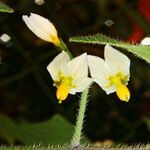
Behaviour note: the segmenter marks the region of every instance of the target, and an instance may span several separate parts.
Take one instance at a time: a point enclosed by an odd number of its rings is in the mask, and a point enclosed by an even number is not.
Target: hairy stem
[[[84,119],[86,108],[88,93],[90,85],[89,86],[89,87],[82,92],[81,99],[79,105],[79,110],[76,123],[75,129],[72,140],[71,141],[71,146],[74,147],[79,146],[80,144],[81,135],[83,126]],[[66,51],[68,54],[71,60],[73,57],[66,44],[62,41],[61,41],[59,45],[57,47],[59,51]]]
[[[86,107],[88,101],[87,100],[88,95],[89,87],[83,91],[81,97],[80,103],[79,106],[79,110],[76,123],[74,134],[71,142],[71,146],[74,147],[79,146],[80,144],[81,135],[83,126],[84,119]]]
[[[67,52],[71,60],[73,57],[70,51],[65,43],[61,40],[60,44],[57,46],[57,48],[59,51],[63,51]]]

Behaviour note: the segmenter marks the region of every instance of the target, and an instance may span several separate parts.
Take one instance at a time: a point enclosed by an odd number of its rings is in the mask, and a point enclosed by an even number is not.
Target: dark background
[[[92,45],[88,44],[69,43],[68,39],[73,36],[86,35],[91,35],[99,33],[121,40],[133,43],[138,43],[146,36],[150,35],[150,0],[45,0],[44,4],[40,6],[36,5],[33,0],[12,0],[14,1],[5,0],[4,2],[15,10],[13,14],[0,13],[0,34],[6,33],[11,36],[11,41],[7,43],[0,43],[0,55],[1,59],[0,70],[0,114],[6,116],[19,123],[22,122],[32,122],[36,123],[45,121],[49,119],[55,114],[60,114],[70,122],[75,124],[76,116],[80,94],[75,96],[69,95],[68,99],[63,104],[59,105],[55,96],[56,88],[52,86],[53,82],[46,68],[49,63],[58,53],[57,49],[52,44],[41,40],[34,35],[26,26],[22,19],[22,15],[27,14],[31,12],[36,13],[52,21],[57,29],[59,35],[66,43],[74,56],[78,56],[84,52],[101,57],[103,57],[103,46]],[[97,85],[94,83],[90,89],[89,98],[89,103],[87,109],[84,128],[83,131],[89,140],[93,142],[97,141],[102,142],[109,140],[113,142],[129,143],[148,143],[150,139],[150,132],[148,129],[148,123],[144,119],[150,117],[150,66],[146,62],[135,57],[129,53],[126,53],[131,60],[131,78],[128,86],[131,92],[131,100],[127,103],[119,101],[115,94],[108,95]],[[113,24],[110,26],[106,25],[106,20],[112,20]],[[1,140],[0,143],[4,143],[8,144],[5,140]]]

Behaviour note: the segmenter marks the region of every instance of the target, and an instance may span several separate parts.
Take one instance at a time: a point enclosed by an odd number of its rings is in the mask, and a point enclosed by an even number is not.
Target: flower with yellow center
[[[126,85],[128,85],[127,84],[129,80],[130,74],[129,70],[130,66],[130,62],[129,58],[122,53],[118,51],[112,47],[108,45],[106,45],[104,54],[105,60],[102,59],[98,57],[89,55],[88,57],[88,61],[90,70],[90,73],[93,79],[102,89],[106,91],[107,95],[116,91],[116,93],[120,100],[128,102],[130,97],[130,93]]]
[[[77,92],[82,92],[85,88],[86,90],[87,86],[91,83],[91,78],[88,78],[88,67],[87,58],[87,54],[85,53],[71,60],[70,59],[68,55],[65,51],[64,51],[54,58],[54,59],[47,67],[48,70],[54,82],[54,86],[58,87],[57,88],[56,96],[60,103],[67,98],[68,94],[74,94]]]
[[[22,18],[30,30],[37,36],[43,40],[50,42],[57,46],[59,45],[61,41],[60,40],[58,37],[57,32],[57,31],[52,23],[47,19],[39,15],[32,13],[31,13],[29,17],[27,15],[23,15]]]

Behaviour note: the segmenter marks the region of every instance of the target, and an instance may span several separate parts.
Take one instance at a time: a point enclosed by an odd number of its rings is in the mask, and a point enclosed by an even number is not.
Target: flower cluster
[[[120,100],[128,102],[130,98],[130,93],[127,87],[130,75],[129,69],[130,67],[130,62],[129,58],[122,53],[110,46],[106,44],[104,54],[105,60],[96,56],[88,55],[85,53],[79,56],[72,59],[71,60],[67,52],[63,51],[57,56],[54,59],[47,67],[48,70],[54,82],[54,84],[57,88],[56,96],[60,103],[67,98],[68,94],[75,94],[84,90],[89,86],[91,82],[95,82],[108,94],[115,92]],[[58,47],[61,42],[62,41],[58,38],[57,31],[53,25],[50,21],[36,14],[31,13],[29,17],[27,16],[23,16],[23,19],[28,27],[40,38],[44,40],[52,43]],[[88,67],[90,71],[91,78],[88,77]]]
[[[54,86],[58,87],[57,88],[57,97],[60,101],[65,100],[68,94],[68,93],[73,94],[77,92],[81,92],[93,81],[94,81],[108,94],[115,92],[117,92],[116,93],[120,100],[128,102],[128,101],[130,97],[130,93],[127,87],[126,86],[129,80],[130,74],[129,72],[130,62],[129,58],[120,52],[108,45],[106,45],[105,48],[105,60],[96,56],[88,55],[85,53],[71,60],[69,58],[68,54],[65,52],[60,53],[48,66],[47,68],[54,82]],[[88,65],[90,70],[90,74],[92,78],[88,78]]]

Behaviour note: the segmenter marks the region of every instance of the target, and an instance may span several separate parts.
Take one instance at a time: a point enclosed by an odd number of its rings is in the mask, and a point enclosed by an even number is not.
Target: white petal
[[[57,32],[55,28],[51,22],[47,19],[39,15],[32,13],[31,14],[29,17],[27,15],[23,15],[22,18],[28,27],[35,35],[44,40],[50,42],[52,41],[51,36],[57,36]]]
[[[51,39],[49,35],[42,30],[41,31],[41,27],[40,29],[38,25],[37,27],[37,24],[33,21],[35,20],[33,20],[29,17],[25,15],[22,16],[22,17],[24,21],[30,30],[37,36],[42,39],[46,41],[50,41]]]
[[[72,83],[77,86],[76,87],[71,89],[69,93],[74,94],[77,92],[81,92],[87,88],[90,84],[92,81],[92,79],[87,77],[88,78],[81,78],[77,80],[76,80]]]
[[[54,81],[59,81],[59,78],[58,73],[60,72],[64,74],[66,74],[67,70],[67,63],[68,63],[70,59],[67,53],[63,51],[64,52],[62,52],[54,58],[52,62],[50,62],[50,63],[47,67],[47,69],[49,72],[51,76]]]
[[[116,91],[116,87],[114,86],[109,86],[111,87],[107,86],[109,82],[107,81],[102,82],[102,81],[95,79],[94,81],[108,94],[112,93]]]
[[[108,66],[103,59],[100,58],[95,56],[88,55],[88,60],[90,71],[90,73],[93,79],[102,89],[106,91],[107,94],[111,93],[115,91],[114,87],[107,87],[109,83],[109,80],[108,79],[111,74],[110,70]]]
[[[89,62],[90,73],[94,81],[108,94],[112,93],[117,89],[114,86],[108,87],[109,82],[108,78],[111,74],[110,70],[108,66],[103,59],[100,58],[95,56],[88,55],[88,64]]]
[[[130,60],[127,56],[120,52],[115,49],[107,44],[105,47],[105,53],[104,51],[105,60],[112,72],[113,75],[114,73],[114,75],[119,72],[123,73],[123,75],[127,75],[129,74]]]
[[[108,95],[115,92],[116,91],[116,87],[112,86],[113,87],[103,87],[103,90],[107,93],[105,94],[109,94]]]
[[[41,30],[42,30],[50,36],[52,35],[53,36],[57,36],[57,31],[52,23],[47,19],[39,15],[32,13],[31,14],[30,18],[34,20],[34,21]]]
[[[87,77],[88,75],[88,67],[87,58],[87,54],[85,53],[81,55],[77,57],[76,57],[70,61],[67,65],[69,74],[75,76],[73,77],[77,79],[80,78]]]
[[[88,55],[88,62],[90,70],[90,73],[92,78],[100,80],[100,82],[104,82],[107,81],[107,77],[110,75],[110,71],[108,66],[103,59],[99,58],[100,57]]]

